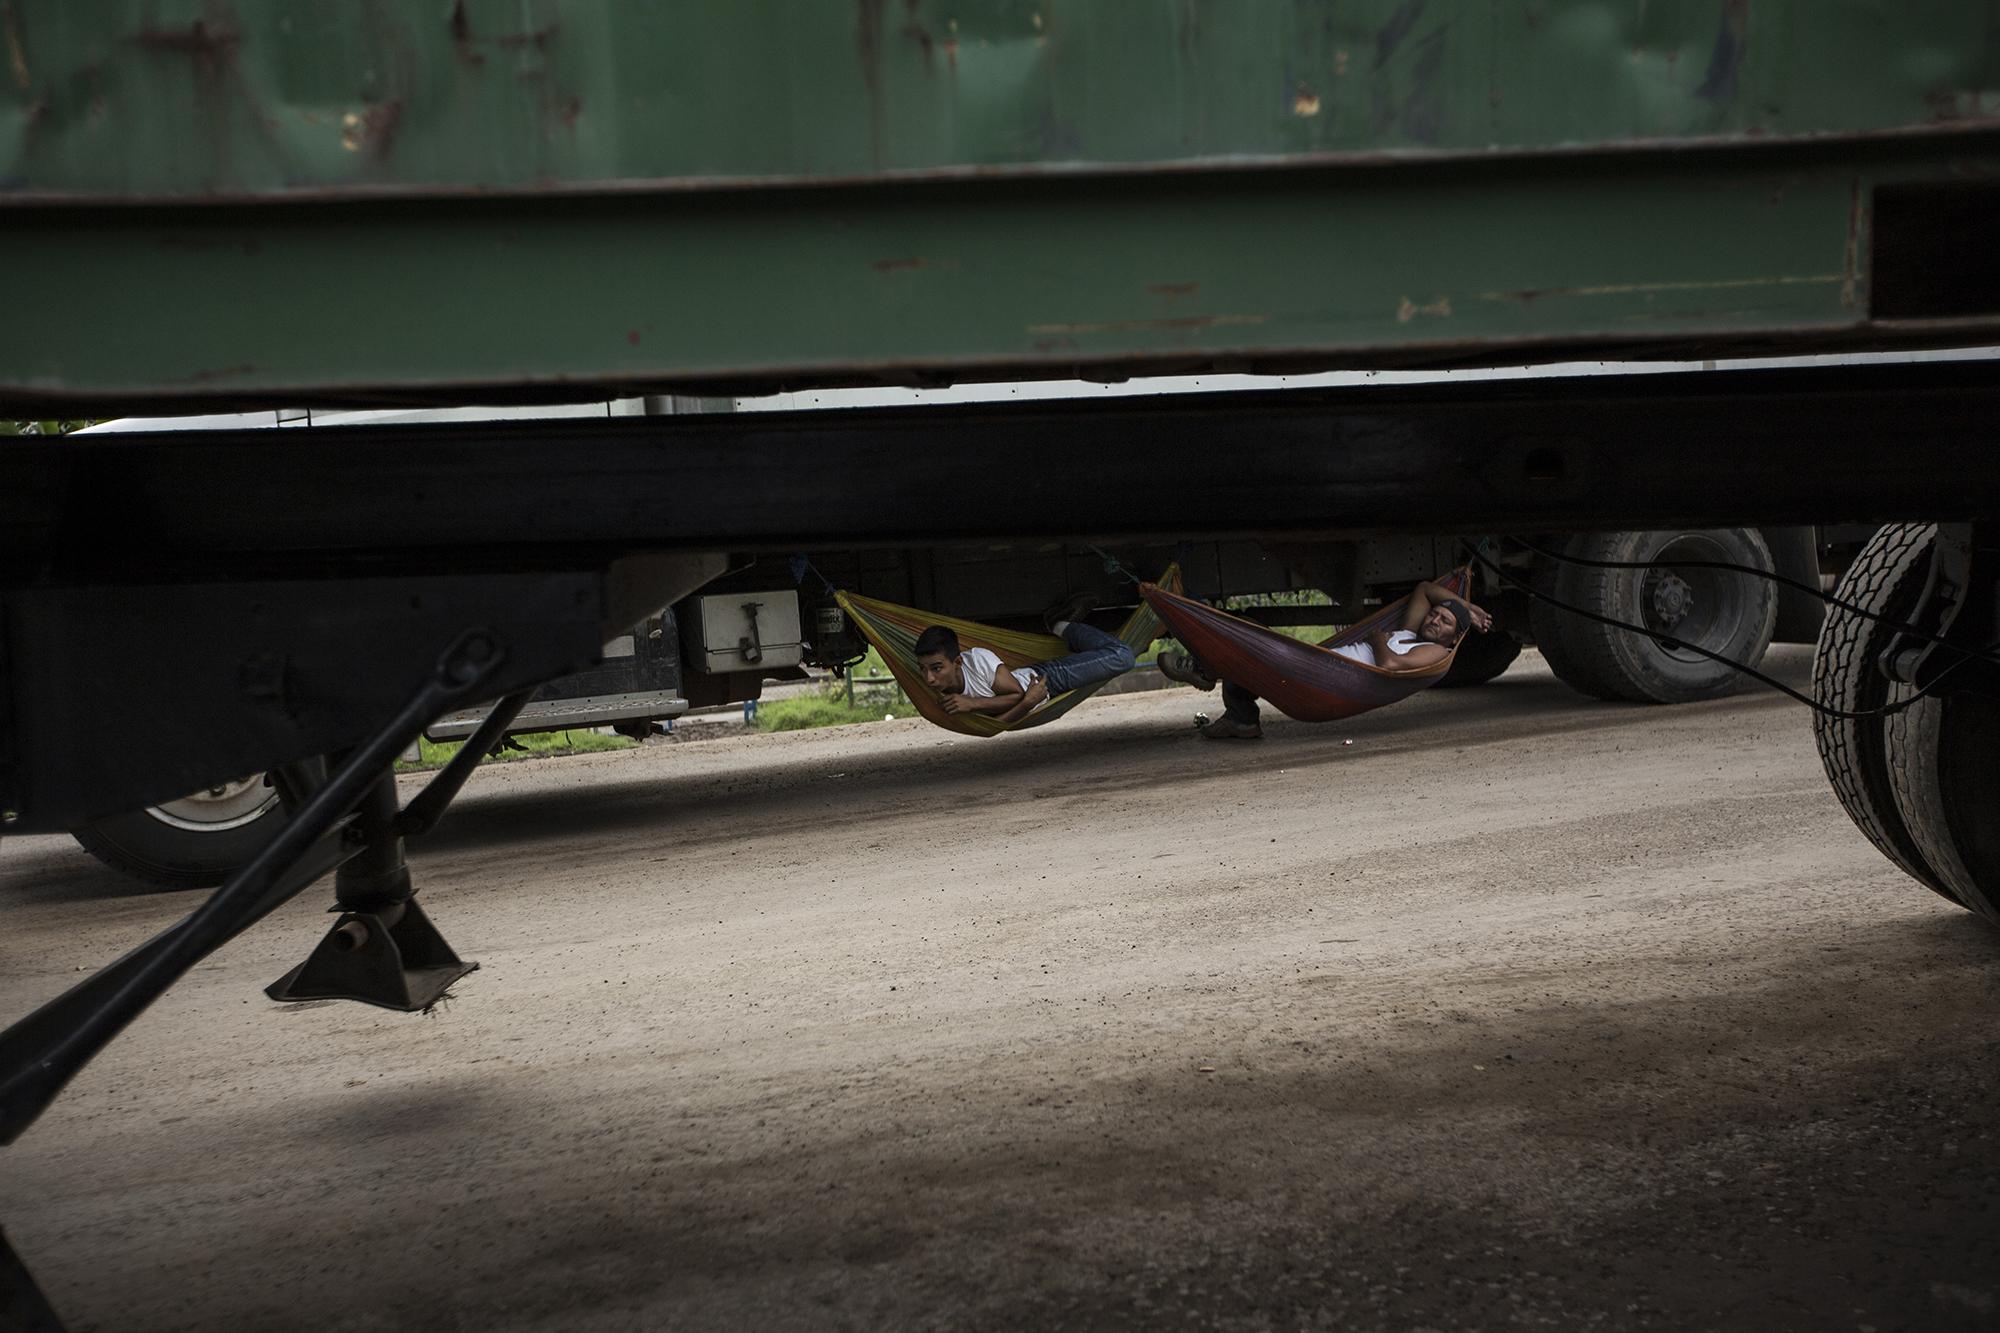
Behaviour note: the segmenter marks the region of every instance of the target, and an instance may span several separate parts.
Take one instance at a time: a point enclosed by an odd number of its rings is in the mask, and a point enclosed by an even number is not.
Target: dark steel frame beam
[[[832,547],[1062,539],[1133,540],[1265,536],[1975,518],[2000,514],[2000,378],[1992,361],[1615,376],[881,410],[302,431],[275,442],[230,432],[21,440],[0,448],[0,585],[125,579],[137,567],[161,582],[216,568],[325,577],[361,562],[524,568],[640,549],[796,551]],[[1005,456],[1033,461],[1011,485],[994,486],[987,459]]]
[[[606,637],[606,575],[592,569],[533,573],[32,589],[0,592],[8,652],[0,661],[0,695],[12,704],[14,764],[0,771],[0,828],[18,832],[63,831],[100,816],[132,810],[226,779],[337,751],[357,743],[395,709],[405,688],[468,625],[483,626],[511,646],[491,676],[492,698],[593,663]]]

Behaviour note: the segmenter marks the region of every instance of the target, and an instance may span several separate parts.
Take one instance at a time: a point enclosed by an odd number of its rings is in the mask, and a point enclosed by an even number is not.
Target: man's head
[[[1417,637],[1425,641],[1448,647],[1455,645],[1469,627],[1470,617],[1463,604],[1453,599],[1445,599],[1433,605],[1420,622],[1416,632]]]
[[[924,630],[915,641],[914,652],[919,669],[927,686],[943,694],[961,693],[963,689],[962,671],[959,660],[961,649],[957,634],[945,626],[933,625]]]

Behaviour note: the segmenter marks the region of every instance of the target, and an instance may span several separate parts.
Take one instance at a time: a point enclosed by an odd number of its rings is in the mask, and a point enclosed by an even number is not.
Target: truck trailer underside
[[[1699,359],[2000,343],[1999,6],[1558,2],[1519,9],[1281,0],[1223,24],[1198,6],[878,3],[646,7],[465,1],[389,17],[333,0],[66,6],[35,0],[0,7],[0,232],[14,312],[0,327],[0,417],[321,405],[552,401],[841,385],[1410,366],[1498,367],[1578,356]],[[540,682],[593,665],[607,640],[716,579],[731,554],[1044,543],[1315,542],[1398,533],[1537,534],[1838,523],[1878,524],[1820,641],[1821,754],[1855,822],[1918,882],[2000,922],[1992,739],[2000,722],[2000,469],[1992,463],[1997,388],[1987,362],[1943,361],[908,409],[316,430],[266,445],[214,431],[0,443],[0,830],[56,830],[267,770],[291,813],[283,834],[190,917],[0,1034],[0,1142],[23,1133],[78,1069],[202,957],[332,870],[340,917],[271,995],[423,1009],[468,970],[417,905],[404,857]],[[423,794],[399,809],[389,762],[440,715],[498,697],[489,720]],[[33,1292],[0,1246],[0,1295]]]

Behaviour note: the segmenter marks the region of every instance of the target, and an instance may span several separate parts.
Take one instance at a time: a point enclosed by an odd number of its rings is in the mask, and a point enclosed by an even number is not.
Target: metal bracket
[[[2000,552],[1993,544],[2000,539],[2000,523],[1938,524],[1925,582],[1908,631],[1897,631],[1877,659],[1878,670],[1892,680],[1926,690],[1943,688],[1948,678],[1950,691],[2000,692],[2000,674],[1987,659],[1995,648],[1996,629],[2000,629]]]
[[[763,654],[758,623],[758,613],[763,603],[753,602],[742,603],[742,608],[749,622],[750,634],[739,639],[739,651],[746,662],[753,664],[761,662]]]

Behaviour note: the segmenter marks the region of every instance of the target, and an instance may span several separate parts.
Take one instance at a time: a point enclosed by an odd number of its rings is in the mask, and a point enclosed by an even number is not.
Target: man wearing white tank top
[[[1072,596],[1044,613],[1044,624],[1071,650],[1067,655],[1010,669],[991,650],[981,647],[963,648],[955,632],[942,625],[929,626],[917,639],[912,652],[926,684],[938,694],[943,710],[952,714],[987,714],[1007,725],[1017,722],[1054,695],[1096,684],[1132,669],[1136,660],[1133,649],[1119,639],[1080,620],[1094,600],[1087,593]]]
[[[1423,670],[1445,660],[1467,629],[1488,630],[1492,624],[1491,615],[1435,582],[1425,581],[1412,592],[1401,629],[1376,631],[1363,642],[1331,648],[1334,653],[1379,669],[1394,672]],[[1210,739],[1262,739],[1258,696],[1232,682],[1222,681],[1225,714],[1201,727],[1203,736]],[[1215,687],[1216,679],[1201,662],[1187,654],[1161,653],[1157,660],[1163,676],[1206,690]]]

